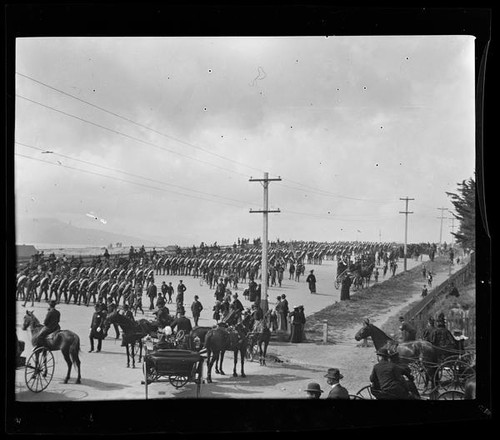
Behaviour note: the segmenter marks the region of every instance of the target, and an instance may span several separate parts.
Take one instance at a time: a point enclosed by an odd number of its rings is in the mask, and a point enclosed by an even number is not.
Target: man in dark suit
[[[174,330],[176,329],[176,332],[183,331],[187,334],[192,330],[192,325],[190,320],[186,317],[184,313],[181,312],[177,314],[177,318],[171,323],[170,327]]]
[[[147,294],[150,300],[150,305],[149,309],[152,310],[154,309],[154,301],[157,296],[157,286],[156,286],[153,281],[149,286],[147,290]]]
[[[45,339],[49,334],[61,329],[59,324],[60,320],[60,312],[56,308],[57,303],[54,299],[49,302],[49,308],[43,324],[44,325],[37,337],[34,346],[41,346],[45,345]]]
[[[330,368],[325,376],[327,379],[327,383],[332,387],[327,397],[329,399],[349,399],[349,394],[347,389],[340,384],[340,380],[344,377],[337,368]]]

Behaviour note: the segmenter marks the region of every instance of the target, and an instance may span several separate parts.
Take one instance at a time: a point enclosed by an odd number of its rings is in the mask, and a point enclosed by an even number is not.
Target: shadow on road
[[[100,390],[107,391],[121,390],[126,388],[130,388],[132,386],[118,383],[104,382],[92,379],[88,379],[82,378],[81,385],[88,386],[94,389]]]

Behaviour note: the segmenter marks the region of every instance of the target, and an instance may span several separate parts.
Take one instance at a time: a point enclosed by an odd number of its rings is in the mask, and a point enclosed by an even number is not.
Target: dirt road
[[[232,377],[232,354],[226,354],[224,365],[226,376],[213,375],[214,383],[202,385],[201,398],[265,398],[292,399],[304,397],[304,389],[310,381],[317,381],[325,389],[327,385],[323,376],[329,367],[338,367],[345,373],[343,383],[353,394],[366,384],[372,366],[376,359],[373,347],[361,348],[353,338],[362,318],[342,324],[342,328],[336,329],[335,339],[327,342],[308,342],[297,344],[286,342],[273,341],[269,348],[267,366],[261,366],[256,362],[245,362],[246,378]],[[26,389],[23,370],[16,371],[16,400],[33,402],[52,401],[78,401],[144,399],[145,390],[142,384],[142,364],[137,364],[135,369],[126,367],[125,350],[115,338],[113,327],[103,342],[102,353],[88,353],[89,345],[88,336],[93,307],[60,304],[58,307],[62,314],[61,327],[77,332],[81,339],[82,384],[76,385],[73,378],[67,385],[63,383],[66,365],[60,352],[55,352],[56,362],[55,376],[47,389],[38,395]],[[304,280],[297,282],[285,279],[282,287],[270,287],[269,292],[269,303],[272,308],[277,295],[286,292],[291,306],[297,303],[305,305],[306,315],[310,316],[339,301],[339,292],[333,286],[335,271],[335,262],[327,261],[320,265],[307,267],[306,271],[314,268],[318,283],[317,295],[311,295]],[[187,287],[185,298],[186,308],[190,316],[189,307],[196,293],[205,307],[199,323],[203,326],[213,324],[211,308],[213,304],[213,292],[205,285],[201,286],[199,280],[191,277],[157,276],[155,280],[158,286],[165,280],[176,285],[181,277]],[[155,383],[149,386],[149,397],[161,399],[172,397],[195,398],[195,385],[190,383],[180,389],[175,389],[168,383]],[[382,324],[386,319],[397,314],[410,303],[419,299],[421,283],[415,283],[401,299],[383,312],[371,317],[376,325]],[[17,307],[17,337],[26,342],[25,356],[29,356],[31,346],[28,333],[20,329],[25,310],[19,301]],[[43,303],[36,303],[32,309],[42,321],[48,307]],[[450,273],[444,271],[435,275],[434,286],[444,281]],[[146,318],[152,318],[148,300],[144,295],[143,304]],[[422,263],[409,260],[409,269]],[[241,285],[238,291],[241,297],[245,286]],[[139,311],[138,318],[144,317]]]

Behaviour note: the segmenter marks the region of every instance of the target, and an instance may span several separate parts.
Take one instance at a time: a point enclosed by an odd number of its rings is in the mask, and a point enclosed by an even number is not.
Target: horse
[[[142,349],[143,347],[142,338],[149,334],[141,327],[139,323],[134,321],[119,313],[120,311],[116,310],[107,315],[104,324],[104,332],[107,334],[111,324],[116,323],[123,330],[122,345],[126,347],[127,361],[127,368],[130,368],[130,358],[132,361],[132,368],[135,368],[135,347],[136,343],[139,343],[139,364],[142,360]]]
[[[187,349],[193,351],[199,351],[203,349],[205,345],[205,341],[207,333],[215,327],[197,326],[192,329],[190,333],[186,336],[185,340],[185,344]]]
[[[77,368],[78,374],[76,381],[77,385],[81,383],[81,375],[80,366],[81,364],[79,356],[80,350],[80,339],[77,334],[69,330],[59,330],[47,336],[43,345],[52,351],[61,351],[68,366],[67,374],[64,381],[65,385],[69,381],[72,365],[75,364]],[[32,343],[34,346],[40,332],[44,326],[38,321],[33,312],[27,310],[24,319],[22,328],[23,330],[30,329],[32,338]]]
[[[271,337],[271,332],[269,327],[270,325],[271,311],[267,311],[262,320],[254,327],[255,320],[249,314],[241,323],[246,326],[249,331],[248,337],[249,339],[249,343],[256,343],[259,348],[259,362],[261,366],[266,366],[266,360],[267,350]]]
[[[380,350],[383,346],[391,352],[396,351],[399,355],[399,363],[407,365],[417,360],[422,361],[425,367],[427,379],[433,382],[434,378],[434,374],[437,367],[438,353],[435,346],[429,342],[424,340],[420,340],[400,343],[391,338],[380,329],[371,323],[366,319],[363,323],[362,328],[355,334],[354,339],[357,341],[371,337],[376,351]]]
[[[241,361],[241,377],[246,377],[244,370],[244,362],[247,345],[247,334],[244,327],[240,323],[233,327],[229,327],[225,328],[219,325],[215,328],[210,329],[206,334],[205,339],[205,347],[207,354],[207,383],[212,383],[211,372],[213,366],[215,363],[215,373],[223,375],[225,374],[222,368],[225,351],[233,351],[234,357],[233,377],[238,377],[236,369],[238,358],[238,352],[240,355]]]

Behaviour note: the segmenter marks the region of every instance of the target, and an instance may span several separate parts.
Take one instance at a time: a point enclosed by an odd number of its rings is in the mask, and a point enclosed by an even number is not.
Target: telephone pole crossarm
[[[251,209],[250,208],[249,213],[280,213],[281,211],[279,209],[275,210],[253,210]]]

